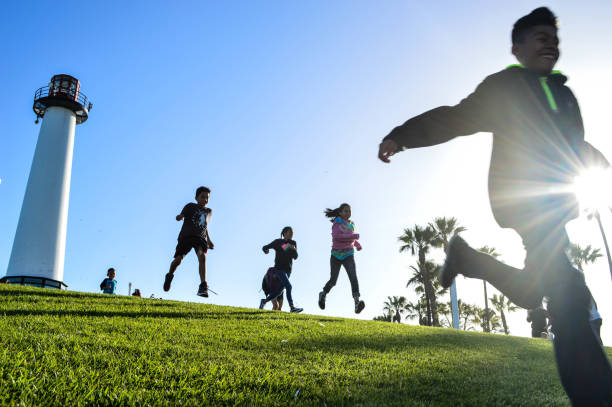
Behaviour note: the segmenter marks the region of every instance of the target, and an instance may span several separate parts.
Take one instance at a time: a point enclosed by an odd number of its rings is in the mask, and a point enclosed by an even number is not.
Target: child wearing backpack
[[[280,285],[280,281],[276,275],[274,267],[270,267],[267,271],[262,280],[262,289],[266,297],[271,293],[276,291]],[[271,300],[273,306],[271,310],[276,310],[281,311],[284,299],[284,288],[279,295]]]
[[[289,281],[289,277],[291,273],[292,265],[292,261],[298,257],[296,242],[292,239],[293,235],[293,231],[291,227],[287,226],[282,229],[281,235],[281,239],[277,239],[267,245],[263,246],[262,250],[265,254],[269,254],[269,249],[275,249],[275,259],[274,272],[280,283],[276,290],[271,292],[266,298],[260,301],[259,309],[263,309],[266,303],[278,297],[284,288],[287,294],[287,298],[290,306],[290,312],[295,313],[303,312],[302,308],[295,307],[292,298],[292,287]]]
[[[325,216],[331,219],[332,225],[332,247],[330,261],[330,278],[319,295],[318,305],[321,309],[325,309],[325,304],[326,296],[336,284],[341,266],[344,266],[349,278],[350,283],[355,306],[355,313],[359,313],[364,309],[365,305],[364,301],[360,300],[359,286],[356,271],[356,267],[354,259],[354,248],[356,248],[359,252],[362,248],[358,240],[360,234],[354,233],[355,225],[350,219],[351,215],[351,209],[350,205],[346,203],[342,203],[338,208],[332,210],[328,208],[325,211]]]

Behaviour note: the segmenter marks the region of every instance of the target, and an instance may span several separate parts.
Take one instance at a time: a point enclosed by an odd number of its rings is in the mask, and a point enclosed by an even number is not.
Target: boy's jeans
[[[542,222],[527,226],[515,228],[522,238],[527,254],[523,271],[504,264],[487,255],[470,248],[460,255],[461,273],[468,277],[479,278],[490,283],[517,305],[529,309],[540,306],[543,297],[548,297],[548,308],[554,335],[554,348],[557,365],[562,385],[574,406],[605,406],[605,401],[612,397],[612,371],[608,360],[589,322],[590,293],[585,283],[583,274],[574,269],[569,260],[565,251],[569,245],[569,240],[563,223]]]

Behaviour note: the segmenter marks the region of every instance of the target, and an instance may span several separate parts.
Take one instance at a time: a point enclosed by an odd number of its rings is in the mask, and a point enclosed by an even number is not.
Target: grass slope
[[[557,377],[550,343],[544,340],[472,333],[378,322],[322,317],[170,301],[58,291],[0,284],[0,405],[7,405],[270,405],[317,405],[428,406],[569,405]]]

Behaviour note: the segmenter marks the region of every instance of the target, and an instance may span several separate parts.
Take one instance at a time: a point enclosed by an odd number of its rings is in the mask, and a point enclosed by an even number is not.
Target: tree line
[[[407,252],[416,259],[416,264],[410,266],[410,274],[406,287],[412,287],[418,299],[409,302],[405,296],[389,296],[383,305],[383,314],[374,318],[374,320],[400,323],[403,318],[418,321],[419,325],[442,327],[452,327],[452,319],[451,302],[442,300],[449,290],[441,288],[437,278],[441,265],[429,259],[434,249],[441,249],[445,252],[449,241],[453,235],[466,231],[465,227],[461,226],[456,218],[437,217],[425,226],[416,225],[411,228],[405,228],[399,239],[401,253]],[[459,325],[462,330],[481,330],[485,332],[511,334],[507,321],[507,315],[520,309],[500,293],[489,297],[486,281],[483,281],[484,308],[458,300]],[[589,245],[583,248],[576,244],[571,244],[568,255],[575,267],[581,271],[586,264],[592,263],[602,256],[599,249],[595,249]],[[501,256],[494,247],[484,246],[477,250],[495,257]]]

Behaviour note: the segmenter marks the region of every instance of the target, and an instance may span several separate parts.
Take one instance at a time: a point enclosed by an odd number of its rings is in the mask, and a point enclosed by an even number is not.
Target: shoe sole
[[[321,310],[324,310],[325,308],[325,304],[324,300],[323,303],[320,298],[318,304]]]
[[[362,301],[361,300],[358,304],[357,308],[355,309],[355,313],[358,314],[365,308],[365,303]]]
[[[197,296],[204,297],[206,298],[209,297],[208,293],[197,293]]]

